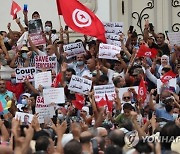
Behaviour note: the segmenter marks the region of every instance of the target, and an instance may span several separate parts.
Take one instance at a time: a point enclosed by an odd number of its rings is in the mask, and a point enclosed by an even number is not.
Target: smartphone
[[[27,125],[20,125],[20,136],[26,137],[25,136],[24,128],[29,128],[29,126]]]
[[[132,33],[133,32],[134,26],[131,25],[129,28],[129,32]]]
[[[154,27],[152,23],[149,23],[149,25],[150,31],[154,31]]]
[[[92,146],[93,150],[93,154],[98,154],[99,153],[98,150],[98,144],[97,140],[93,138],[94,139],[91,139]]]
[[[24,4],[24,9],[22,9],[26,12],[29,11],[27,10],[28,6],[27,4],[26,4]]]
[[[167,40],[169,40],[168,35],[168,31],[165,31],[165,33]]]
[[[155,89],[153,95],[156,96],[157,94],[157,89]]]
[[[68,30],[68,26],[66,24],[65,28],[66,32]]]

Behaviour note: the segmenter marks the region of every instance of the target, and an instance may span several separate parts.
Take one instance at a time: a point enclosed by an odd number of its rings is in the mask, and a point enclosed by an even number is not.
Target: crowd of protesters
[[[7,25],[8,31],[1,31],[0,38],[0,66],[8,66],[14,69],[18,68],[35,66],[35,56],[56,56],[58,63],[58,73],[51,70],[53,81],[60,72],[61,80],[56,87],[63,87],[65,94],[65,104],[56,105],[54,108],[56,114],[50,121],[40,124],[38,120],[38,115],[35,110],[37,97],[42,95],[42,91],[44,87],[35,88],[33,83],[27,79],[22,83],[16,83],[16,75],[14,71],[9,80],[0,79],[0,100],[2,108],[0,123],[0,153],[5,154],[17,153],[18,154],[51,154],[56,153],[63,154],[116,154],[127,153],[131,154],[142,153],[168,153],[180,153],[180,113],[179,86],[180,80],[179,76],[180,70],[180,46],[170,44],[163,33],[156,33],[153,29],[150,30],[148,21],[146,21],[143,33],[143,39],[139,39],[135,31],[128,31],[127,35],[121,34],[119,38],[122,50],[117,56],[118,60],[110,60],[98,58],[98,53],[100,40],[89,40],[85,35],[83,40],[78,39],[74,42],[82,42],[86,50],[86,54],[80,54],[70,59],[66,59],[66,54],[63,50],[63,45],[71,43],[68,30],[61,27],[56,40],[52,39],[53,31],[53,23],[50,21],[46,21],[44,27],[44,35],[46,39],[46,45],[35,46],[32,42],[29,36],[27,40],[29,45],[24,44],[21,49],[17,49],[17,42],[23,33],[28,30],[28,13],[24,11],[25,28],[17,17],[15,20],[21,31],[13,31],[10,24]],[[87,96],[84,95],[85,103],[81,110],[77,109],[72,102],[75,98],[76,93],[69,90],[68,88],[72,75],[76,75],[93,81],[92,89]],[[116,96],[114,97],[112,110],[109,110],[105,107],[99,107],[95,101],[93,86],[98,85],[107,85],[113,83],[116,89]],[[161,86],[159,94],[157,87],[157,80],[171,70],[176,74],[176,87],[169,86],[167,82]],[[143,57],[137,57],[137,52],[141,45],[145,45],[151,48],[157,49],[158,53],[155,58]],[[139,85],[142,78],[146,81],[147,92],[147,96],[144,102],[137,96],[137,92],[131,87]],[[27,122],[25,126],[15,115],[17,111],[34,115],[30,124]],[[122,95],[122,100],[119,96],[119,88],[129,87],[128,91]],[[40,19],[40,15],[37,11],[32,14],[32,19]],[[124,38],[128,39],[124,43]],[[45,69],[42,71],[50,71]]]

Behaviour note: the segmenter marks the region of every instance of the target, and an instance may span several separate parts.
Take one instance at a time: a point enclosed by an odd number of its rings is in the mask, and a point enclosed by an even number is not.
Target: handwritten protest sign
[[[101,43],[99,47],[99,58],[108,59],[113,59],[118,60],[117,56],[116,55],[116,54],[120,54],[121,48],[113,45],[105,44]]]
[[[43,89],[43,93],[44,101],[46,104],[54,103],[59,104],[65,103],[65,101],[64,88],[52,88],[48,89]]]
[[[180,46],[180,32],[173,32],[169,33],[168,31],[168,37],[170,41],[171,46],[172,45],[175,45]]]
[[[67,57],[66,55],[67,59],[68,59],[75,56],[79,54],[81,54],[85,53],[85,50],[83,45],[82,42],[76,42],[78,43],[74,43],[68,44],[63,46],[64,50],[65,53],[66,51],[67,55]]]
[[[53,115],[55,115],[54,106],[46,104],[44,101],[44,98],[41,96],[37,96],[36,103],[36,105],[35,110],[37,114],[38,112],[38,119],[39,123],[44,123],[45,116],[46,118],[47,116],[51,118],[53,118]]]
[[[43,69],[50,70],[55,70],[56,74],[57,72],[57,58],[54,56],[36,56],[35,59],[35,66],[37,70],[37,72],[41,72]]]
[[[38,88],[39,86],[40,85],[44,87],[51,87],[52,83],[52,80],[51,71],[46,71],[48,72],[43,72],[35,74],[35,88]]]
[[[25,68],[17,68],[15,69],[16,79],[16,83],[23,83],[25,79],[26,79],[31,82],[32,81],[34,81],[34,76],[36,72],[36,68],[34,67],[27,67]]]
[[[114,45],[120,47],[121,47],[121,42],[119,40],[119,35],[108,33],[105,34],[105,35],[107,43],[107,44]]]
[[[75,75],[74,74],[71,78],[71,80],[68,87],[69,90],[83,94],[86,94],[86,96],[91,89],[92,83],[92,81]]]
[[[22,125],[27,125],[31,124],[31,122],[33,118],[33,114],[31,114],[20,112],[16,112],[15,116],[15,120],[16,118],[19,119],[22,123]]]
[[[42,45],[46,44],[46,41],[44,36],[43,35],[43,28],[41,19],[36,19],[38,20],[30,20],[29,23],[28,27],[29,35],[33,44],[36,46]]]
[[[94,86],[94,93],[95,101],[98,102],[103,98],[105,100],[106,100],[105,95],[106,94],[109,100],[114,100],[115,95],[116,97],[115,88],[113,84],[108,84],[110,85],[104,85]]]
[[[169,88],[174,88],[172,89],[176,90],[176,82],[177,84],[176,80],[178,79],[175,78],[173,78],[169,80],[168,83],[166,83],[164,88],[166,88],[170,90],[173,90],[171,89]],[[160,94],[161,93],[161,89],[163,86],[163,84],[160,79],[157,79],[157,94]]]

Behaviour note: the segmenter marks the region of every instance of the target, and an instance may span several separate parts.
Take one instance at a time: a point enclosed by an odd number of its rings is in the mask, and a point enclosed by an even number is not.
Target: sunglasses
[[[130,97],[123,97],[123,99],[130,99]]]

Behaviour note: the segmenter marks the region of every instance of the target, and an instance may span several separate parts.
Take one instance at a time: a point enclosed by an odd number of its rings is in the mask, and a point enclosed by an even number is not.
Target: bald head
[[[108,134],[107,130],[103,127],[98,127],[97,130],[98,136],[101,137],[106,137]]]
[[[88,131],[85,131],[81,133],[80,136],[80,141],[82,144],[85,143],[89,143],[93,137],[92,133]]]

